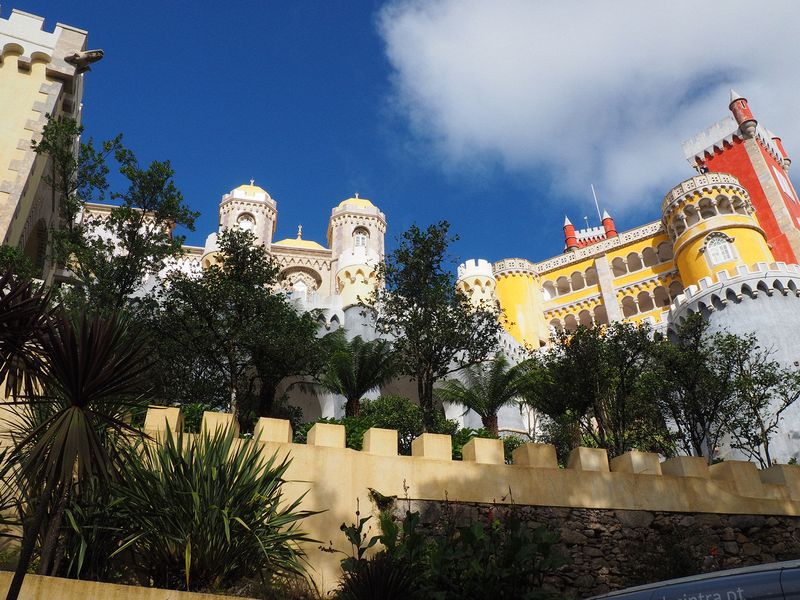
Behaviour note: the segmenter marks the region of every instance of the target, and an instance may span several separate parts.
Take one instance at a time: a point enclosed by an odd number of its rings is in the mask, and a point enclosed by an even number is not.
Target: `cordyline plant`
[[[74,486],[92,475],[109,481],[117,477],[122,457],[132,435],[140,435],[124,421],[133,408],[146,403],[148,384],[146,377],[149,365],[141,344],[134,336],[124,318],[81,315],[74,320],[62,312],[53,313],[48,307],[48,296],[4,275],[0,280],[0,370],[11,383],[5,391],[12,399],[5,404],[15,412],[14,425],[17,432],[6,469],[16,469],[20,487],[29,500],[29,514],[26,520],[18,565],[6,598],[17,598],[44,522],[49,523],[42,542],[40,572],[48,573],[58,567],[52,565],[63,508]],[[14,337],[24,335],[24,343]]]

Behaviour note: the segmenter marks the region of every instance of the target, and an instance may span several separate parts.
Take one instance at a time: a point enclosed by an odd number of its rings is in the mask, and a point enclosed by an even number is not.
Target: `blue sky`
[[[547,3],[507,0],[489,3],[472,0],[390,1],[185,2],[17,1],[3,4],[4,16],[14,7],[45,17],[48,30],[58,21],[89,30],[90,47],[104,49],[107,56],[88,73],[84,100],[86,135],[102,140],[120,132],[142,161],[170,158],[187,202],[202,215],[187,242],[200,245],[217,224],[216,208],[222,194],[252,177],[279,202],[277,239],[294,236],[301,222],[305,238],[323,242],[331,207],[356,192],[374,201],[388,216],[390,249],[396,235],[413,222],[423,225],[446,218],[461,238],[453,250],[458,258],[551,257],[563,249],[561,225],[566,212],[578,226],[586,214],[597,225],[589,184],[594,182],[602,202],[623,230],[657,218],[660,201],[667,189],[692,173],[681,156],[680,141],[727,115],[727,91],[732,85],[749,98],[758,118],[782,135],[790,154],[800,133],[793,94],[800,86],[789,59],[799,50],[790,26],[800,15],[794,4],[777,0],[764,15],[752,15],[761,9],[736,0],[708,8],[719,31],[738,26],[737,6],[753,16],[753,38],[769,34],[772,43],[712,44],[698,53],[696,32],[685,32],[687,15],[702,23],[704,9],[680,0],[664,8],[641,8],[649,3],[621,2],[631,9],[611,16],[590,4]],[[616,31],[602,24],[613,16]]]

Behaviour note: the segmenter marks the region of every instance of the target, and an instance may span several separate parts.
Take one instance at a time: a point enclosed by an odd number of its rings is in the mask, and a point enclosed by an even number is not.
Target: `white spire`
[[[565,214],[564,226],[571,225],[573,225],[572,224],[568,217]]]
[[[607,211],[607,210],[604,209],[602,215],[602,219],[604,220],[610,218],[612,218],[611,217]]]
[[[731,88],[730,91],[730,100],[729,104],[735,102],[735,101],[743,98],[742,96],[738,94],[735,90]]]

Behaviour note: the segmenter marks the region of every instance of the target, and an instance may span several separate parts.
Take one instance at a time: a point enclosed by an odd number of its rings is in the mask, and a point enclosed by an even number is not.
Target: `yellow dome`
[[[338,208],[343,208],[348,205],[363,208],[371,208],[375,205],[369,200],[364,198],[352,197],[354,198],[349,198],[339,203]]]
[[[317,250],[325,250],[325,248],[318,243],[310,240],[304,240],[300,238],[288,238],[279,241],[272,244],[272,246],[290,247]]]
[[[249,195],[254,195],[258,193],[268,194],[264,189],[259,186],[255,185],[251,183],[252,184],[244,184],[237,187],[232,191],[242,191]]]

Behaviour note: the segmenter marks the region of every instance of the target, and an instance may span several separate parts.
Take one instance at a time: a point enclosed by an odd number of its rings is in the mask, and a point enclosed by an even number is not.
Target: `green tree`
[[[205,269],[199,278],[176,273],[160,292],[157,301],[152,303],[149,321],[155,333],[167,332],[169,336],[159,335],[154,343],[164,400],[192,401],[207,400],[212,407],[219,403],[230,408],[245,427],[252,422],[254,416],[269,416],[275,408],[275,392],[280,381],[289,376],[313,373],[317,361],[322,361],[314,314],[298,311],[284,296],[273,291],[277,283],[278,269],[261,245],[257,245],[252,233],[230,228],[219,235],[217,262]],[[171,389],[175,365],[188,379]],[[189,395],[194,391],[202,392],[201,397]]]
[[[650,387],[656,392],[662,413],[672,424],[676,431],[679,447],[688,455],[705,456],[710,465],[716,456],[723,437],[730,432],[733,421],[740,409],[740,404],[737,392],[737,363],[740,357],[732,352],[726,352],[724,348],[738,346],[737,337],[727,333],[708,334],[708,323],[698,314],[693,314],[677,327],[672,340],[661,343],[658,348],[657,368],[650,379]]]
[[[18,278],[24,280],[28,280],[33,279],[36,275],[36,271],[32,262],[22,251],[13,246],[4,244],[0,246],[0,273],[9,273]]]
[[[743,336],[726,336],[718,351],[732,356],[734,369],[737,406],[731,425],[731,445],[745,454],[749,460],[758,462],[762,469],[771,466],[773,458],[769,443],[776,432],[786,410],[795,403],[800,395],[800,372],[786,367],[771,359],[775,351],[760,347],[754,334]]]
[[[599,447],[606,448],[613,457],[632,449],[667,453],[671,451],[668,433],[655,398],[650,391],[651,374],[654,364],[656,343],[649,328],[626,323],[615,323],[604,329],[579,327],[574,333],[560,333],[532,371],[526,396],[531,403],[557,423],[564,423],[566,418],[576,422],[585,441]]]
[[[484,361],[496,348],[501,327],[497,307],[486,305],[475,308],[461,291],[456,289],[454,274],[444,266],[449,245],[458,238],[449,234],[449,224],[443,221],[424,230],[414,225],[401,235],[399,246],[390,254],[379,268],[379,278],[385,286],[380,288],[372,299],[378,308],[378,328],[392,336],[399,370],[415,379],[427,431],[435,424],[434,385],[437,381],[466,366]]]
[[[484,427],[495,436],[499,435],[497,412],[503,407],[520,399],[527,388],[526,376],[528,372],[528,366],[525,362],[513,367],[503,355],[499,355],[493,359],[484,363],[468,366],[462,372],[463,381],[455,378],[446,381],[433,393],[438,400],[458,405],[466,409],[465,413],[471,410],[480,416]]]
[[[342,338],[333,348],[319,378],[319,384],[324,390],[346,397],[345,416],[357,416],[360,411],[360,401],[366,393],[387,383],[393,378],[396,372],[391,344],[385,340],[364,341],[359,335],[349,341]]]
[[[48,158],[48,170],[44,180],[52,189],[54,202],[59,208],[60,222],[52,233],[52,252],[55,263],[69,268],[78,280],[79,286],[66,296],[69,301],[88,304],[95,311],[115,312],[126,305],[130,296],[140,288],[148,276],[153,276],[163,269],[167,260],[180,256],[184,237],[172,234],[177,225],[193,230],[196,213],[189,210],[173,181],[174,172],[168,161],[154,161],[146,168],[141,167],[133,152],[122,145],[121,135],[96,149],[91,140],[74,153],[74,148],[83,130],[72,118],[60,117],[48,121],[43,130],[42,139],[32,145],[37,154]],[[112,155],[128,185],[126,191],[110,193],[110,200],[118,205],[101,214],[87,211],[87,203],[104,199],[109,188],[107,177],[109,170],[105,160]]]

